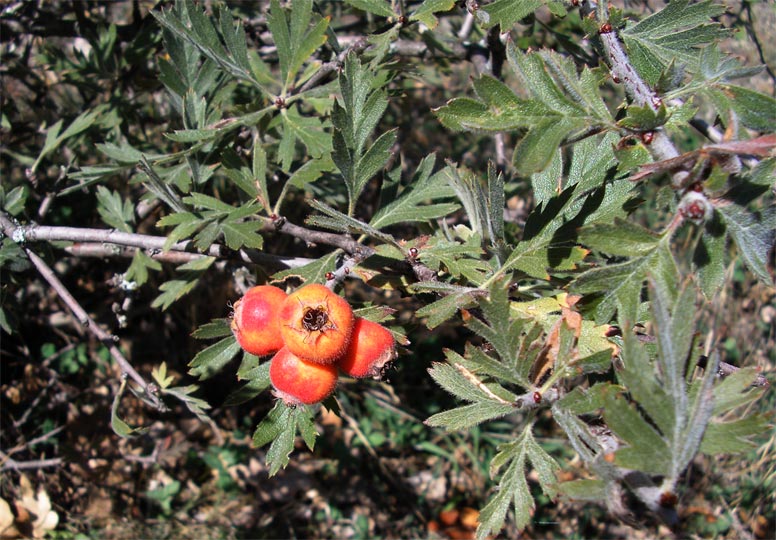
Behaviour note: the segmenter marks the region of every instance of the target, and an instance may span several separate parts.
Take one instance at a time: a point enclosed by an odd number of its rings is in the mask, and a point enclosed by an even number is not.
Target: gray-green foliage
[[[257,254],[309,257],[277,272],[260,267],[262,279],[325,282],[346,263],[368,285],[395,289],[422,302],[415,315],[431,329],[457,319],[485,345],[449,351],[428,370],[434,382],[464,404],[428,417],[426,425],[453,432],[508,417],[514,430],[489,464],[496,489],[481,511],[478,538],[499,533],[512,509],[516,528],[528,527],[535,503],[528,477],[533,469],[544,495],[607,501],[623,482],[652,510],[658,507],[657,495],[677,489],[683,472],[698,452],[711,455],[746,450],[769,423],[763,415],[736,416],[737,409],[762,395],[751,368],[717,379],[718,353],[711,353],[701,369],[695,321],[707,300],[726,286],[726,269],[734,253],[761,282],[771,286],[776,213],[772,201],[776,139],[749,131],[772,131],[776,121],[776,100],[743,85],[756,70],[723,53],[718,41],[731,33],[716,21],[725,9],[713,1],[676,0],[642,20],[602,8],[565,27],[580,44],[544,25],[565,47],[522,50],[516,31],[505,41],[503,74],[478,73],[461,93],[447,93],[448,67],[463,63],[459,38],[441,18],[458,22],[466,16],[451,0],[426,0],[399,14],[395,2],[351,0],[341,6],[364,23],[364,38],[344,46],[330,4],[270,1],[260,25],[264,42],[251,41],[241,19],[220,2],[203,4],[182,0],[153,12],[166,53],[155,62],[169,115],[163,136],[153,140],[121,129],[105,103],[41,129],[41,143],[33,155],[7,152],[33,175],[66,145],[76,148],[95,132],[102,163],[84,165],[66,175],[59,197],[89,190],[104,227],[128,234],[141,232],[138,199],[152,207],[156,233],[166,238],[160,248],[136,247],[122,277],[140,287],[159,282],[150,307],[166,310],[215,275],[222,259],[240,266]],[[189,375],[206,380],[227,369],[236,357],[238,386],[225,401],[232,406],[258,397],[269,389],[269,360],[242,353],[225,319],[217,319],[197,329],[192,337],[212,341],[189,362]],[[253,445],[270,445],[266,455],[271,475],[288,465],[298,432],[310,450],[314,450],[316,406],[287,407],[279,401],[255,429]],[[501,1],[470,7],[477,36],[509,32],[537,11],[557,22],[571,6],[557,0]],[[757,140],[761,147],[718,147],[714,154],[697,141],[687,156],[663,155],[648,143],[656,133],[678,139],[689,131],[689,119],[710,110],[735,141]],[[411,131],[402,116],[414,85],[440,93],[432,115],[449,140],[430,149],[403,146]],[[596,478],[559,484],[555,474],[561,467],[535,429],[545,409]],[[613,84],[600,36],[606,23],[620,36],[632,74],[660,92],[652,103],[634,103],[633,91]],[[30,221],[30,186],[0,186],[0,204],[5,216]],[[192,396],[196,386],[172,387],[165,366],[154,374],[163,396],[179,399],[201,419],[208,404]],[[22,238],[3,238],[0,264],[15,275],[29,268]],[[466,167],[462,153],[484,153],[494,133],[513,146],[510,160],[478,158]],[[440,72],[431,74],[399,51],[411,37]],[[702,193],[712,210],[695,224],[685,202],[688,191]],[[125,437],[143,435],[117,415],[123,384],[112,406],[113,430]],[[523,223],[504,218],[509,197],[530,201]],[[625,478],[625,469],[657,477],[659,487],[641,491]],[[638,339],[630,330],[639,323],[652,324],[655,346]],[[187,262],[161,263],[158,254],[187,250]],[[614,436],[602,437],[588,419],[599,416]],[[657,173],[635,183],[632,176],[649,163]],[[13,323],[3,300],[0,327],[9,333]],[[614,323],[624,330],[620,342],[607,337]],[[592,372],[606,380],[590,386],[584,378]]]

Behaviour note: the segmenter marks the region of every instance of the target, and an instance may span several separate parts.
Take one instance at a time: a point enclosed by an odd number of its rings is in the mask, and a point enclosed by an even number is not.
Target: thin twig
[[[37,469],[60,466],[64,462],[63,458],[54,458],[37,460],[23,461],[17,461],[11,458],[6,454],[0,450],[0,471],[11,470],[22,470]]]
[[[138,373],[115,344],[114,337],[108,332],[100,327],[84,309],[59,279],[51,268],[36,253],[26,246],[21,245],[21,247],[38,272],[57,293],[83,327],[88,328],[99,341],[107,348],[123,373],[127,375],[141,387],[145,400],[159,410],[166,410],[166,407],[142,376]],[[18,240],[17,227],[4,213],[0,213],[0,226],[2,226],[3,233],[15,240]]]
[[[10,456],[24,449],[35,445],[43,442],[56,435],[65,429],[65,426],[60,426],[42,435],[32,439],[11,449],[7,453],[7,455]]]

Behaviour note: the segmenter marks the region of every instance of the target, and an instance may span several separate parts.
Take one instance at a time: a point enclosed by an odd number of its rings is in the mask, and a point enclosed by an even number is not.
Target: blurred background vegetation
[[[118,372],[105,349],[78,324],[54,293],[29,268],[22,278],[3,272],[0,293],[5,313],[16,320],[3,321],[1,364],[0,496],[9,501],[20,496],[22,472],[45,493],[59,519],[53,538],[278,538],[473,537],[477,510],[493,487],[486,464],[513,428],[508,418],[452,436],[427,427],[422,420],[453,405],[453,399],[431,381],[425,370],[449,348],[460,349],[470,335],[452,322],[429,332],[414,317],[414,299],[352,287],[348,295],[393,307],[413,346],[384,382],[357,388],[341,385],[342,415],[325,414],[318,421],[323,434],[314,453],[298,451],[285,471],[269,479],[262,450],[250,448],[251,431],[273,405],[268,394],[240,406],[222,406],[234,383],[231,371],[205,382],[198,395],[212,405],[209,423],[200,420],[182,406],[158,415],[129,398],[122,401],[124,419],[151,429],[142,439],[118,439],[109,425],[111,403],[118,386]],[[94,190],[64,184],[73,172],[105,162],[95,143],[124,140],[138,148],[171,151],[175,145],[163,135],[181,125],[159,77],[159,61],[164,55],[161,30],[149,12],[161,6],[154,2],[53,1],[7,2],[1,9],[0,177],[6,194],[19,185],[28,191],[27,211],[31,218],[45,224],[103,227]],[[127,259],[73,257],[51,245],[44,256],[96,321],[109,322],[136,369],[147,374],[163,360],[178,384],[190,384],[186,365],[202,347],[191,331],[213,318],[226,316],[238,294],[229,267],[206,273],[195,291],[163,311],[149,306],[173,271],[166,268],[137,291],[122,291],[115,277],[126,271]],[[681,519],[687,537],[773,538],[776,515],[776,433],[772,431],[751,454],[718,461],[698,459],[687,472]],[[399,129],[402,162],[410,171],[432,150],[481,171],[494,152],[491,139],[451,133],[440,126],[430,110],[470,91],[471,63],[442,56],[433,62],[397,60],[395,69],[406,72],[391,90],[404,99],[392,101],[383,122]],[[736,265],[732,270],[733,287],[717,300],[706,324],[719,332],[723,360],[739,366],[765,365],[771,374],[776,360],[776,294]],[[666,533],[657,523],[615,523],[600,507],[548,501],[532,482],[539,505],[524,538],[644,538]],[[774,96],[776,10],[771,2],[736,1],[720,22],[736,32],[721,48],[739,54],[746,65],[764,64],[769,68],[748,82],[755,89]],[[579,17],[553,18],[541,12],[518,25],[520,47],[553,47],[567,35],[578,33]],[[374,21],[337,2],[321,2],[319,7],[334,18],[336,28],[364,35],[378,29]],[[584,474],[552,422],[538,423],[541,446],[566,465],[567,475]],[[254,2],[229,2],[232,13],[243,21],[250,47],[263,47],[263,8]],[[62,119],[65,127],[87,110],[95,113],[88,126],[42,155],[46,129]],[[532,205],[525,182],[508,184],[507,205],[518,223]],[[139,192],[128,169],[114,175],[108,186],[128,197]],[[151,212],[134,217],[138,233],[151,230],[157,217]],[[624,2],[627,9],[647,12],[663,5],[656,2]],[[761,410],[775,409],[772,391],[753,406]],[[247,106],[255,96],[236,92],[229,98]],[[287,254],[287,246],[277,240],[268,249]],[[508,527],[502,537],[515,538],[517,533]],[[298,256],[319,256],[312,247]],[[327,190],[325,180],[314,189]]]

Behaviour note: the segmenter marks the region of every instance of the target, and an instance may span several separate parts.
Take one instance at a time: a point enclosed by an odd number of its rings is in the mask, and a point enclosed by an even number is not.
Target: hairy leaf
[[[448,215],[458,209],[459,205],[453,202],[427,204],[428,201],[453,198],[454,190],[447,183],[443,171],[431,175],[435,161],[435,154],[431,154],[421,161],[411,181],[398,197],[384,205],[373,215],[370,224],[373,228],[380,229],[394,224],[427,221]]]
[[[724,6],[708,0],[690,4],[689,0],[675,0],[659,11],[624,30],[622,36],[631,61],[636,69],[648,83],[655,84],[666,67],[673,62],[682,62],[690,72],[698,71],[699,49],[723,38],[730,33],[712,19],[724,13]]]
[[[240,345],[233,336],[229,336],[206,348],[201,351],[193,358],[189,364],[189,374],[199,377],[200,380],[205,380],[217,374],[228,363],[233,359],[240,349]]]

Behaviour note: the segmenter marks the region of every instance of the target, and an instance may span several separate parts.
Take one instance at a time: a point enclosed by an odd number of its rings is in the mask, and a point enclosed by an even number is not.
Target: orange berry
[[[284,344],[292,353],[308,361],[325,364],[332,364],[344,353],[350,340],[354,321],[354,316],[351,308],[347,301],[326,287],[320,284],[311,284],[302,287],[288,296],[281,307],[279,316],[281,333]]]
[[[390,331],[379,324],[360,318],[356,318],[351,341],[343,357],[338,360],[338,366],[345,373],[353,377],[360,378],[370,377],[379,378],[382,374],[384,367],[396,357],[394,338]]]
[[[249,353],[259,356],[275,353],[283,347],[283,341],[280,335],[278,316],[282,303],[287,299],[287,294],[283,290],[273,286],[264,285],[253,287],[246,292],[244,296],[234,304],[234,314],[230,326],[237,340],[242,348]]]
[[[305,361],[292,353],[284,346],[271,360],[269,375],[276,396],[281,399],[289,406],[296,406],[302,404],[310,405],[320,402],[333,393],[338,379],[336,365],[327,365]]]

